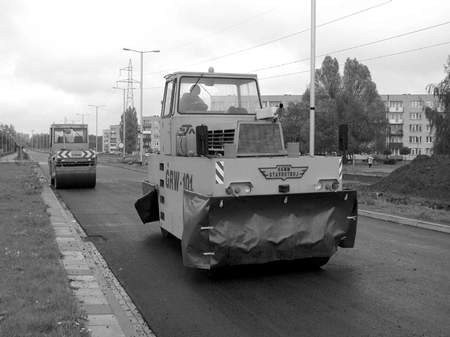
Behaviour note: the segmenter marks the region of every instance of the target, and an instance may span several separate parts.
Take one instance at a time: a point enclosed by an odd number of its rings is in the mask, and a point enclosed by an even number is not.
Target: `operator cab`
[[[86,124],[52,124],[50,129],[51,141],[51,147],[53,151],[58,150],[75,150],[88,149],[88,132]]]
[[[256,75],[250,74],[176,72],[165,76],[166,82],[161,114],[161,153],[169,155],[186,156],[230,156],[226,152],[230,149],[232,155],[239,157],[258,156],[279,156],[286,155],[280,123],[274,121],[274,111],[270,108],[262,109],[258,84]],[[205,143],[203,147],[198,143]]]

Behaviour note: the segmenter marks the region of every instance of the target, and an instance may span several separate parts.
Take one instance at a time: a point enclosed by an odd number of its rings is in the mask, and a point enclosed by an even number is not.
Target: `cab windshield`
[[[87,143],[87,130],[83,128],[58,128],[54,129],[54,143],[58,144],[77,143]]]
[[[229,78],[188,77],[182,77],[180,83],[178,110],[181,113],[220,114],[254,114],[257,108],[261,108],[256,81],[255,79]]]

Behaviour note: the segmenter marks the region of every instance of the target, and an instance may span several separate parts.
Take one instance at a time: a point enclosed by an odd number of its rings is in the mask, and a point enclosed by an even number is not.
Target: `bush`
[[[399,152],[400,152],[401,155],[409,155],[411,151],[411,149],[407,147],[402,147]]]
[[[393,158],[388,158],[390,159],[385,159],[383,162],[383,163],[388,165],[392,165],[396,164],[397,160]]]
[[[417,155],[414,159],[414,161],[421,161],[430,159],[430,156],[426,155]]]

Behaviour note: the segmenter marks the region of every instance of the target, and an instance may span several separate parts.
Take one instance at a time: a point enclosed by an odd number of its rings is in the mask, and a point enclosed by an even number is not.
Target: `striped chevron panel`
[[[216,161],[215,168],[215,176],[216,184],[224,184],[224,161]]]
[[[59,159],[87,159],[94,158],[95,156],[95,152],[91,150],[61,150],[56,153],[56,157]]]

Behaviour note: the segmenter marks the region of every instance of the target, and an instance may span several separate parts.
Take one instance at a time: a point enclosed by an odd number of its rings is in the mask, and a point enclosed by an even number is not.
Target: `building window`
[[[431,126],[432,125],[428,124],[426,126],[426,131],[429,132],[431,131]]]
[[[390,101],[389,104],[389,108],[395,110],[399,110],[403,109],[403,102],[401,101]]]
[[[433,141],[433,137],[431,136],[427,136],[426,139],[426,143],[432,143]]]
[[[422,114],[420,113],[410,113],[410,118],[411,120],[415,120],[422,119]]]
[[[420,124],[410,124],[409,126],[410,132],[422,132],[422,125]]]
[[[422,141],[422,137],[420,136],[410,136],[409,138],[409,142],[412,144],[420,144]]]
[[[423,101],[419,100],[414,100],[416,101],[411,101],[411,106],[412,108],[421,109],[423,108]]]

